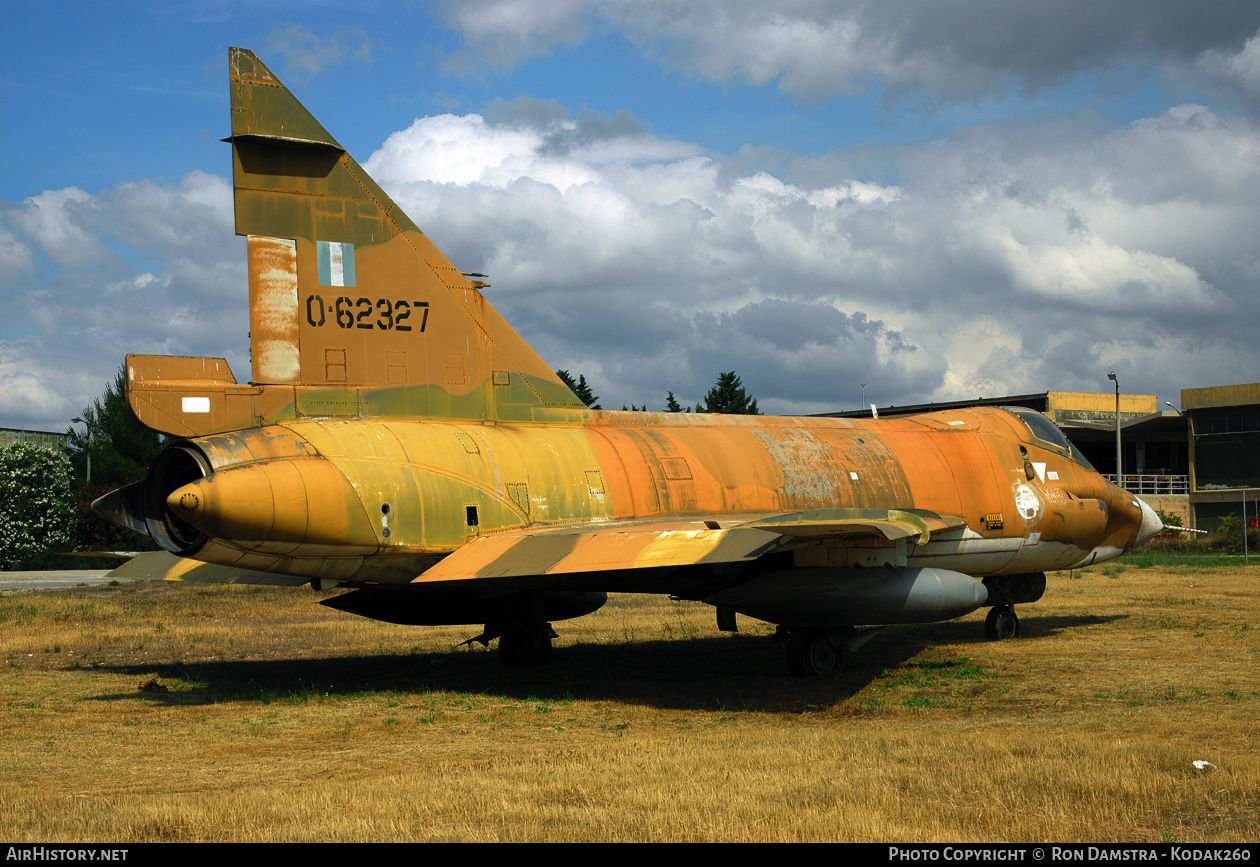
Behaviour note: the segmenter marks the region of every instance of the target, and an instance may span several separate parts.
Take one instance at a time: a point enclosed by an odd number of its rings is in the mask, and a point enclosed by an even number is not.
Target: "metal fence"
[[[1189,474],[1133,474],[1125,473],[1122,486],[1127,490],[1140,495],[1187,495],[1189,491]],[[1104,476],[1108,481],[1116,483],[1116,474],[1105,474]]]

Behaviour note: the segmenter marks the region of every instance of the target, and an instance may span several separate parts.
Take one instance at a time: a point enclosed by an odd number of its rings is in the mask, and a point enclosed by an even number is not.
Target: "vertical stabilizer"
[[[476,284],[463,276],[252,52],[232,47],[230,54],[233,166],[236,232],[248,238],[253,384],[293,387],[295,416],[393,416],[501,420],[541,419],[556,410],[582,406],[539,356],[485,300]]]

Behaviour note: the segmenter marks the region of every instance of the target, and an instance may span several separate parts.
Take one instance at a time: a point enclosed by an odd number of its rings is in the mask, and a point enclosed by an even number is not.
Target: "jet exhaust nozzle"
[[[200,451],[187,443],[168,448],[160,454],[145,480],[125,486],[99,498],[92,503],[92,509],[100,516],[114,523],[152,538],[165,550],[183,556],[189,556],[199,550],[207,540],[206,536],[167,507],[167,500],[172,492],[209,475],[212,471],[208,461]]]

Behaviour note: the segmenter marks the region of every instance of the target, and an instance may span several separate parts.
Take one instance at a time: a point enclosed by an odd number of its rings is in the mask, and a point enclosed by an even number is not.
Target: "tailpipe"
[[[113,523],[151,537],[164,549],[181,556],[190,556],[202,547],[208,539],[206,535],[186,522],[168,507],[167,500],[174,491],[210,475],[212,470],[208,460],[197,448],[189,444],[180,444],[167,449],[159,455],[146,479],[116,490],[94,501],[91,506],[94,512]]]

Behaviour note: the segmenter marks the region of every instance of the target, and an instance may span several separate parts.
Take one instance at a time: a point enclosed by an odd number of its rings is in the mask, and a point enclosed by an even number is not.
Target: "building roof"
[[[1229,385],[1199,388],[1181,389],[1181,402],[1183,410],[1203,409],[1218,407],[1247,405],[1260,403],[1260,383]]]

